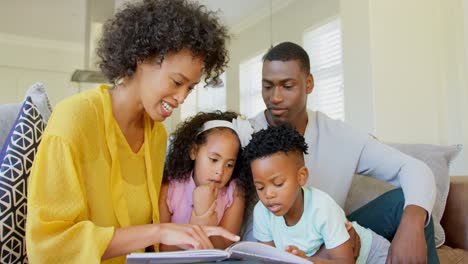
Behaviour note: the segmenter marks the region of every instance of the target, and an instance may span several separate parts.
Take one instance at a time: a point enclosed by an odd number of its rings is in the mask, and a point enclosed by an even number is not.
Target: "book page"
[[[239,258],[251,260],[256,260],[269,263],[289,263],[308,264],[313,263],[303,258],[294,255],[287,252],[268,245],[257,242],[244,241],[236,243],[226,250],[228,250],[231,252],[231,258]]]
[[[195,263],[199,262],[220,261],[228,258],[229,253],[225,251],[221,250],[211,249],[206,250],[189,250],[179,251],[165,252],[143,253],[132,253],[127,256],[127,264],[158,263]]]

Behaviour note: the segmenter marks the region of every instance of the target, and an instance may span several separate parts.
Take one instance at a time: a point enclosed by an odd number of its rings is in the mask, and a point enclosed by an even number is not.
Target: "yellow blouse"
[[[103,254],[113,236],[114,228],[159,222],[158,200],[162,177],[165,156],[167,133],[161,122],[153,122],[145,115],[145,142],[137,154],[132,151],[114,118],[112,112],[112,102],[106,86],[102,86],[98,89],[84,92],[69,98],[58,104],[50,118],[35,159],[29,180],[28,191],[28,211],[26,229],[27,252],[30,263],[100,263]],[[126,263],[123,256],[103,263]]]

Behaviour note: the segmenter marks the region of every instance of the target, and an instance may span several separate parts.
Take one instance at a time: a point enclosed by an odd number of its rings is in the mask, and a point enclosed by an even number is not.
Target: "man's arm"
[[[427,263],[427,248],[424,233],[424,225],[427,213],[423,208],[415,205],[408,205],[405,209],[399,226],[390,246],[387,258],[387,263]]]
[[[436,192],[434,176],[430,168],[423,162],[417,159],[411,157],[393,148],[374,139],[370,138],[366,143],[363,149],[357,166],[356,173],[366,175],[402,188],[405,199],[404,209],[409,205],[415,205],[422,208],[430,215],[435,201]],[[426,219],[426,224],[428,223],[428,219]]]
[[[405,200],[403,215],[389,250],[388,261],[391,262],[405,263],[408,261],[414,261],[414,263],[424,263],[426,259],[427,255],[426,241],[424,235],[424,226],[429,222],[432,209],[434,204],[436,192],[434,177],[432,172],[426,164],[374,139],[369,139],[366,143],[364,147],[358,164],[357,173],[373,177],[391,184],[401,186]]]

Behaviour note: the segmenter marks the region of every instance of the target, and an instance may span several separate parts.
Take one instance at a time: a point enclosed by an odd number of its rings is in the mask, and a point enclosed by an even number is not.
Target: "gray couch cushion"
[[[460,145],[444,146],[424,144],[389,144],[393,147],[406,154],[425,162],[433,172],[435,178],[437,195],[432,214],[434,225],[436,245],[439,246],[443,244],[445,240],[445,234],[440,223],[445,207],[448,193],[450,180],[449,175],[449,165],[456,157],[463,147]],[[355,210],[384,193],[394,188],[392,185],[364,176],[356,175],[353,180],[351,187],[345,206],[345,210],[347,214]]]
[[[25,97],[26,98],[29,96],[38,109],[42,116],[45,123],[47,123],[52,111],[51,103],[49,101],[45,87],[42,83],[39,82],[32,85],[27,91]],[[16,104],[8,104],[0,105],[0,147],[4,145],[4,142],[8,134],[12,128],[12,126],[19,112],[21,105],[21,101]]]
[[[3,104],[5,105],[0,105],[0,147],[3,146],[4,142],[10,131],[16,118],[18,113],[21,106],[20,104]]]
[[[440,222],[444,212],[449,190],[450,181],[449,168],[450,164],[457,156],[462,149],[462,145],[442,146],[426,144],[392,144],[392,146],[406,154],[425,162],[431,169],[435,177],[436,189],[437,194],[434,206],[432,212],[434,222],[434,226],[436,246],[441,246],[445,241],[445,234]]]
[[[38,82],[34,84],[28,89],[24,98],[26,99],[29,96],[34,104],[35,104],[43,118],[44,121],[47,125],[47,122],[50,116],[52,111],[52,107],[48,97],[47,94],[44,84]]]

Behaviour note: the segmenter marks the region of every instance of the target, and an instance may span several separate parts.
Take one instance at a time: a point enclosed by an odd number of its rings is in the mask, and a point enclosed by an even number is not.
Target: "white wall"
[[[441,44],[441,20],[437,13],[436,7],[438,0],[423,0],[403,1],[397,0],[393,1],[370,1],[370,32],[372,75],[375,94],[376,132],[383,140],[415,142],[440,143],[442,130],[446,128],[442,113],[442,102],[441,71],[444,70],[441,64],[442,55]]]
[[[369,14],[369,0],[355,0],[351,1],[345,0],[340,0],[340,9],[339,14],[341,18],[342,26],[343,67],[345,103],[345,115],[346,121],[355,127],[367,132],[375,134],[374,90],[372,86],[370,37]]]
[[[467,110],[467,85],[464,75],[466,71],[464,19],[463,2],[459,0],[416,0],[410,1],[394,0],[392,1],[369,1],[369,14],[372,86],[374,90],[375,132],[378,137],[385,141],[412,143],[447,144],[463,144],[468,147]],[[452,166],[452,175],[468,174],[468,161],[464,151]]]
[[[273,15],[273,42],[290,41],[301,43],[304,30],[319,25],[336,15],[340,15],[342,22],[346,121],[354,126],[372,133],[382,140],[389,142],[441,144],[463,144],[468,147],[468,92],[465,77],[466,73],[468,24],[468,0],[387,0],[383,1],[361,0],[317,0],[305,1],[297,0]],[[231,62],[227,74],[228,109],[237,110],[239,106],[238,75],[238,65],[243,61],[267,50],[270,46],[269,23],[268,17],[258,23],[236,34],[231,42],[230,51]],[[452,175],[468,175],[468,156],[462,152],[450,170]]]
[[[0,33],[0,89],[1,95],[0,100],[0,104],[7,103],[20,103],[24,97],[25,92],[30,85],[38,81],[43,82],[47,89],[52,104],[55,104],[67,96],[77,92],[79,87],[69,81],[72,73],[75,69],[83,67],[83,60],[84,56],[83,45],[77,44],[73,42],[67,42],[47,40],[35,38],[29,38],[8,34]]]
[[[32,37],[40,39],[49,39],[80,43],[84,41],[85,17],[85,6],[89,0],[22,0],[14,1],[0,0],[0,33]],[[95,0],[93,1],[105,2],[110,0]]]

